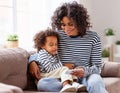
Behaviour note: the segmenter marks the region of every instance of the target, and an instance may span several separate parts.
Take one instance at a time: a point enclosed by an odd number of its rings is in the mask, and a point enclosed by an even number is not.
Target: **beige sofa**
[[[21,48],[12,48],[14,49],[10,48],[12,49],[0,49],[0,83],[11,85],[15,86],[22,89],[24,93],[33,93],[37,92],[36,87],[33,81],[33,78],[28,74],[27,70],[28,66],[27,65],[28,59],[30,55],[33,52],[29,52]],[[109,93],[120,93],[120,63],[116,62],[105,62],[103,67],[102,72],[101,74],[104,80],[106,86],[106,90],[107,89]],[[80,92],[83,93],[85,92]],[[1,91],[1,87],[0,89]]]

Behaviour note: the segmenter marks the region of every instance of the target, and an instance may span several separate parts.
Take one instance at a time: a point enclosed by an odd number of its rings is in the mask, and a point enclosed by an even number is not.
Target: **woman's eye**
[[[62,24],[60,25],[64,27],[65,25],[66,24]]]
[[[67,24],[70,26],[74,26],[74,24],[72,23]]]

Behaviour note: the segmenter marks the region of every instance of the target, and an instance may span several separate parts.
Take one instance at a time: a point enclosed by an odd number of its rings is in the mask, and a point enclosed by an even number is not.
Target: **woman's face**
[[[67,35],[70,36],[77,36],[79,33],[77,28],[74,24],[74,21],[71,19],[70,19],[66,16],[62,18],[64,19],[61,20],[61,26],[62,30],[64,30]]]

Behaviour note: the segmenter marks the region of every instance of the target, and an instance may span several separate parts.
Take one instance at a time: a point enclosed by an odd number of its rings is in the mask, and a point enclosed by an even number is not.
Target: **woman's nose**
[[[64,29],[65,30],[69,30],[71,28],[69,26],[65,26]]]

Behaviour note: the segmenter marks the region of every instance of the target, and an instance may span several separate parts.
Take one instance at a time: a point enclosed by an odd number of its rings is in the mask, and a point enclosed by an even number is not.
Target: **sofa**
[[[7,48],[3,49],[0,49],[0,83],[11,86],[13,86],[17,87],[22,90],[22,93],[41,93],[43,92],[38,92],[36,86],[34,82],[34,80],[28,72],[28,64],[27,66],[29,56],[33,53],[35,52],[33,51],[28,51],[24,49],[20,48]],[[103,65],[103,67],[101,75],[102,76],[105,83],[106,88],[109,93],[120,93],[120,63],[118,62],[104,62]],[[17,92],[13,91],[14,92],[0,92],[1,93],[19,93],[21,92]],[[0,84],[0,90],[6,90],[6,87],[2,88]],[[78,92],[81,93],[88,93],[84,91],[82,92]]]

